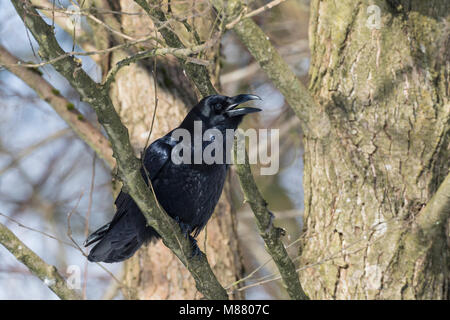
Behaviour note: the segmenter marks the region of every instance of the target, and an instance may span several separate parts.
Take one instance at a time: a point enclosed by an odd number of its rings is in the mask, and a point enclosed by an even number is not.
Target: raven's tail
[[[108,223],[92,233],[92,234],[88,236],[88,237],[83,244],[86,247],[102,239],[108,230],[110,226],[110,224]]]
[[[108,263],[119,262],[123,261],[133,256],[136,251],[140,248],[143,243],[134,238],[129,241],[120,243],[112,241],[108,238],[104,238],[97,243],[91,250],[88,256],[88,260],[92,262],[104,262]]]
[[[144,216],[139,209],[137,205],[128,194],[121,192],[116,200],[117,210],[111,222],[105,225],[94,232],[86,239],[84,245],[88,246],[96,242],[97,243],[91,250],[88,256],[88,260],[94,262],[98,262],[102,261],[107,263],[124,261],[129,258],[145,243],[150,240],[159,238],[158,234],[152,227],[148,226]]]
[[[126,220],[122,220],[120,223],[116,224],[112,227],[108,224],[98,229],[89,236],[84,243],[84,246],[88,246],[96,242],[99,242],[89,251],[88,260],[92,262],[105,262],[110,263],[123,261],[129,258],[146,242],[152,239],[156,239],[160,237],[153,228],[145,225],[145,220],[143,220],[139,230],[133,229],[133,232],[127,232],[126,224]]]

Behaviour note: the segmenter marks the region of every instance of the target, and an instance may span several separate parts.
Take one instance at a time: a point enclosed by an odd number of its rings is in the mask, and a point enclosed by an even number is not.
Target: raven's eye
[[[222,108],[220,104],[215,104],[214,106],[214,110],[216,113],[220,113],[222,110]]]

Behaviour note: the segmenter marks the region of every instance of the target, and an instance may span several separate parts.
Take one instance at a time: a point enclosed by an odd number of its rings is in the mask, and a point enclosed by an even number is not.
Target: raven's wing
[[[158,174],[166,163],[170,160],[172,150],[178,142],[171,137],[171,132],[169,134],[153,142],[147,149],[144,156],[144,165],[148,173],[151,180],[156,179]]]
[[[91,234],[86,240],[84,245],[87,246],[103,239],[105,243],[104,246],[108,243],[116,244],[115,247],[121,242],[126,245],[129,241],[138,241],[138,244],[146,240],[145,225],[145,219],[131,196],[121,190],[115,201],[117,210],[111,222],[103,226]],[[155,141],[147,148],[144,159],[144,164],[146,171],[142,168],[141,173],[147,183],[147,174],[153,182],[158,178],[158,174],[164,166],[170,159],[171,152],[173,147],[177,142],[171,138],[170,134]],[[102,251],[99,246],[96,251]],[[108,245],[107,251],[111,251]],[[113,228],[114,232],[110,232]]]
[[[98,229],[94,232],[88,236],[83,245],[86,247],[102,239],[106,233],[109,229],[110,225],[110,223],[107,224]]]

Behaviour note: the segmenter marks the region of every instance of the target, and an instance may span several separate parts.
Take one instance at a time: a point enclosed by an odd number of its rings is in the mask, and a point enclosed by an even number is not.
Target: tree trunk
[[[125,298],[142,299],[191,299],[202,298],[195,286],[194,280],[178,258],[160,241],[143,247],[130,259],[126,261],[124,282],[132,290],[124,291]],[[111,97],[123,123],[128,128],[130,139],[139,154],[145,145],[151,125],[155,104],[155,89],[153,73],[153,61],[149,59],[123,68],[117,74],[111,90]],[[242,267],[236,231],[235,213],[230,204],[229,194],[226,189],[208,225],[198,238],[199,247],[207,254],[209,263],[222,285],[227,285],[242,277]],[[174,57],[159,58],[156,69],[158,105],[150,142],[162,136],[181,123],[188,111],[197,101],[194,90]],[[116,10],[127,12],[142,12],[144,15],[120,15],[116,22],[120,31],[136,38],[142,38],[154,30],[152,21],[133,0],[122,0]],[[111,61],[110,67],[131,53],[115,50],[110,57]],[[104,8],[108,4],[103,0],[95,0],[95,4]],[[103,16],[104,19],[110,19],[110,25],[114,24],[110,17]],[[201,16],[197,20],[209,18]]]
[[[312,53],[310,90],[320,104],[325,107],[332,125],[327,139],[315,140],[305,136],[304,173],[306,235],[302,253],[302,265],[320,263],[303,269],[301,273],[302,284],[310,298],[333,299],[447,299],[449,278],[448,206],[432,230],[425,229],[418,222],[424,208],[449,172],[449,127],[450,109],[448,97],[449,64],[450,50],[448,28],[449,2],[445,0],[371,1],[349,1],[314,0],[311,5],[310,44]]]

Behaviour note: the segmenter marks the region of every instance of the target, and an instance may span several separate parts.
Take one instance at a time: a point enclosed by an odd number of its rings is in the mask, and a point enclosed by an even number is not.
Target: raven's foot
[[[192,258],[201,255],[202,253],[199,247],[198,248],[197,240],[191,236],[189,234],[189,239],[191,243],[192,249],[192,254],[190,258]]]
[[[275,217],[273,213],[269,210],[267,210],[269,214],[269,223],[265,230],[265,232],[268,232],[273,226],[273,221]]]

